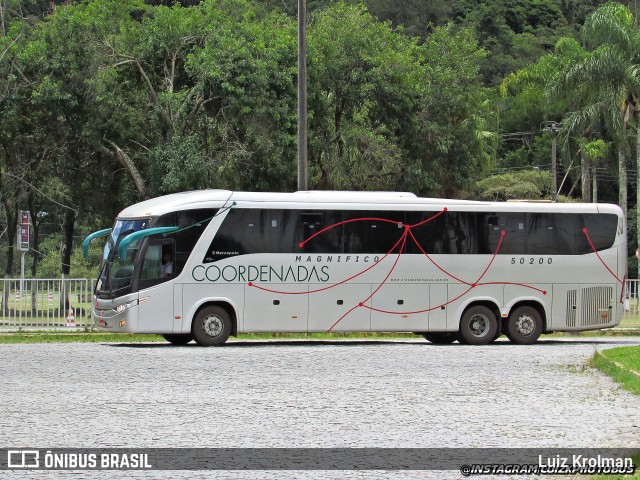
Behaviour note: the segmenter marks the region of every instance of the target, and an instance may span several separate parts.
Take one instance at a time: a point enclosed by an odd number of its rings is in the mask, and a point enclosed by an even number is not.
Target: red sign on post
[[[29,239],[30,227],[30,216],[29,211],[20,211],[20,224],[18,230],[18,250],[24,252],[29,250],[30,237]]]

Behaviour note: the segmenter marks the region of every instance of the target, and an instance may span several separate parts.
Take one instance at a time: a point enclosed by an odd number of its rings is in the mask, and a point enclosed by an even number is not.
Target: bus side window
[[[406,253],[415,254],[431,253],[440,254],[445,253],[445,244],[448,237],[445,216],[439,215],[437,211],[420,211],[416,212],[408,212],[406,215],[406,223],[409,225],[418,225],[411,229],[411,236],[407,239],[406,246]]]
[[[571,254],[571,244],[562,236],[562,225],[570,221],[569,215],[563,215],[561,218],[554,214],[546,213],[527,213],[527,253],[540,255],[543,254],[557,254],[566,255]]]
[[[502,212],[498,214],[488,216],[489,229],[489,248],[492,253],[497,252],[501,254],[526,254],[526,226],[524,213],[514,212],[512,213]],[[504,238],[502,238],[502,232],[506,232]]]
[[[261,251],[265,253],[287,253],[300,252],[296,244],[294,245],[294,238],[296,234],[297,213],[293,213],[291,210],[277,209],[267,209],[261,211],[261,228],[260,233],[261,247]]]
[[[587,238],[582,232],[582,228],[586,228],[590,239],[597,251],[609,248],[613,245],[618,227],[618,216],[611,214],[583,214],[581,225],[579,229],[580,233],[579,253],[592,253],[593,249],[588,243]]]
[[[298,233],[299,242],[306,241],[302,251],[306,253],[342,253],[343,226],[339,225],[342,220],[342,213],[337,211],[324,211],[322,212],[300,212],[301,237]],[[322,231],[320,235],[314,236]]]
[[[149,243],[145,250],[139,277],[140,284],[139,288],[145,288],[167,281],[175,276],[175,266],[174,261],[175,243],[171,240],[165,240],[160,242]]]
[[[157,245],[152,244],[147,246],[144,258],[143,257],[142,268],[140,274],[140,280],[149,280],[161,278],[162,258],[162,245],[156,244]]]

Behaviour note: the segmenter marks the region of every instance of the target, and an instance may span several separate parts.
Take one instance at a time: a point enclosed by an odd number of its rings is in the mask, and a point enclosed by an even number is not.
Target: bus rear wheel
[[[163,338],[169,342],[174,345],[185,345],[189,343],[193,338],[191,334],[162,334]]]
[[[427,332],[423,334],[424,338],[431,343],[438,345],[445,345],[453,343],[457,338],[457,334],[454,332]]]
[[[232,331],[232,322],[229,314],[224,308],[217,306],[207,306],[200,310],[195,317],[192,330],[193,336],[197,344],[201,346],[219,346],[225,343]]]
[[[535,343],[542,333],[543,323],[541,315],[535,308],[528,306],[523,306],[514,310],[509,317],[506,330],[506,335],[512,343],[524,345]]]
[[[498,328],[498,322],[496,316],[492,310],[487,307],[480,305],[476,305],[466,310],[463,315],[460,324],[460,331],[461,343],[465,343],[471,345],[486,345],[492,342],[495,338]]]

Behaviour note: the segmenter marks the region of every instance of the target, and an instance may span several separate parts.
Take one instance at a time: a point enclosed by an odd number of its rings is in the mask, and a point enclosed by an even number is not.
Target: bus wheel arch
[[[496,304],[489,301],[482,301],[469,304],[462,313],[459,324],[459,342],[464,344],[475,345],[485,345],[490,343],[496,339],[501,329],[501,319],[499,310]]]
[[[531,344],[535,343],[543,332],[547,331],[547,320],[546,313],[543,306],[539,303],[534,301],[524,301],[516,303],[511,309],[505,327],[505,333],[511,342],[515,344]]]
[[[219,346],[225,343],[229,336],[237,334],[237,316],[234,308],[226,302],[209,302],[200,306],[194,315],[191,328],[191,333],[196,342],[201,346]]]

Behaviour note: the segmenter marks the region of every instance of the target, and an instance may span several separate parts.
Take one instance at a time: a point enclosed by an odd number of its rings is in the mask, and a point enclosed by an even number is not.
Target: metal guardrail
[[[11,330],[41,328],[47,329],[61,328],[88,327],[92,326],[91,311],[91,298],[94,287],[94,279],[26,279],[22,282],[18,279],[0,279],[2,286],[0,298],[0,330],[5,329]],[[640,328],[640,280],[627,280],[625,311],[620,326],[624,328]]]
[[[0,329],[8,329],[12,330],[38,328],[52,329],[62,327],[68,328],[81,327],[87,327],[91,325],[91,298],[93,290],[94,281],[87,279],[11,279],[0,279],[2,285],[0,299]]]
[[[635,327],[640,328],[640,280],[636,279],[626,280],[626,290],[625,311],[619,327]]]

